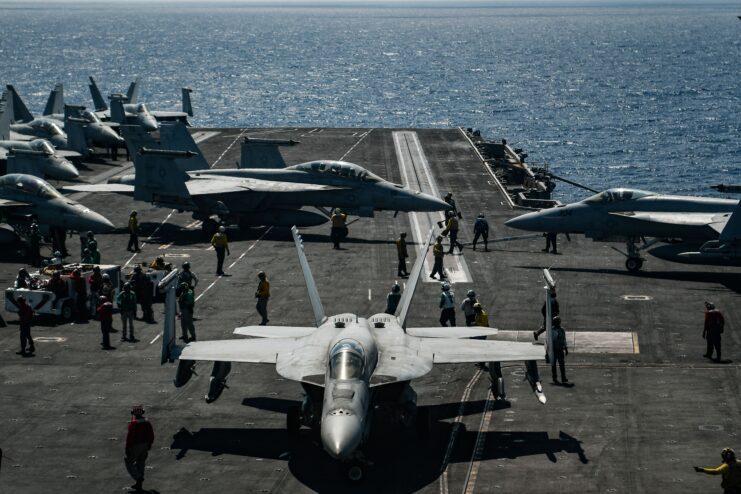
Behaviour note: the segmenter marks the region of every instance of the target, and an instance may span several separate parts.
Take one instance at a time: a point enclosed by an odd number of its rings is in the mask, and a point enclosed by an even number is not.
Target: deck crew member
[[[407,249],[406,238],[407,235],[406,232],[401,232],[398,239],[395,242],[397,250],[398,261],[397,276],[403,277],[404,276],[410,276],[406,268],[406,258],[409,257]]]
[[[137,304],[136,295],[131,288],[131,282],[126,282],[123,287],[123,291],[119,293],[116,299],[116,302],[120,310],[122,325],[122,332],[121,341],[130,341],[134,342],[139,341],[134,338],[134,327],[133,323],[136,313],[136,306]],[[130,340],[127,336],[127,321],[129,326]]]
[[[556,293],[555,288],[551,290],[550,295],[551,313],[551,317],[560,316],[560,311],[559,304],[556,297],[557,297]],[[537,340],[539,336],[546,331],[546,324],[547,311],[546,302],[544,302],[541,309],[543,320],[542,326],[537,330],[533,332],[534,339]]]
[[[441,293],[439,303],[439,308],[441,309],[440,322],[442,326],[446,326],[449,321],[451,327],[456,326],[455,315],[455,305],[454,292],[450,290],[450,286],[448,282],[443,282],[441,286]]]
[[[466,299],[462,303],[460,307],[464,314],[466,326],[473,326],[475,323],[476,314],[474,309],[474,305],[478,302],[476,296],[475,290],[468,290]]]
[[[19,289],[30,289],[31,279],[29,274],[25,268],[20,268],[17,276],[14,282],[14,288]]]
[[[131,410],[132,420],[128,423],[125,451],[125,464],[127,471],[136,483],[130,487],[138,492],[142,490],[144,478],[146,460],[154,440],[154,435],[151,423],[144,417],[145,411],[142,405],[137,405]]]
[[[52,273],[52,277],[47,284],[47,290],[55,294],[55,305],[58,300],[62,299],[67,298],[68,294],[68,285],[66,280],[61,278],[61,274],[60,271],[55,271]]]
[[[110,350],[115,348],[110,345],[110,333],[112,328],[113,306],[111,302],[104,296],[100,296],[98,300],[98,305],[96,310],[100,324],[102,336],[101,348],[104,350]]]
[[[194,324],[194,309],[195,299],[193,290],[189,287],[187,283],[183,282],[180,286],[180,294],[178,298],[178,302],[180,313],[182,337],[180,338],[187,343],[191,341],[196,341],[196,334]]]
[[[98,265],[94,266],[93,271],[88,281],[89,287],[90,298],[89,303],[90,308],[93,315],[96,313],[97,307],[99,304],[99,300],[101,287],[103,282],[103,279],[100,268]]]
[[[706,340],[707,345],[704,357],[711,358],[715,348],[716,356],[715,362],[721,362],[721,335],[724,330],[724,318],[721,312],[716,308],[712,302],[705,302],[706,308],[704,320],[703,338]]]
[[[721,484],[724,494],[737,494],[741,493],[741,463],[736,458],[734,450],[730,448],[724,448],[721,453],[723,463],[718,468],[703,468],[695,466],[694,471],[714,475],[722,475],[722,480]]]
[[[331,237],[334,249],[340,249],[340,242],[346,238],[348,234],[348,229],[346,225],[347,214],[342,212],[339,208],[336,208],[331,217]]]
[[[259,280],[258,286],[255,295],[257,299],[256,309],[262,318],[260,325],[265,325],[269,322],[267,308],[268,301],[270,297],[270,284],[266,277],[266,272],[260,271],[257,276]]]
[[[442,232],[442,236],[449,236],[450,244],[447,254],[453,254],[454,247],[458,247],[460,253],[463,251],[463,245],[456,239],[458,238],[459,226],[458,218],[455,215],[453,211],[447,211],[447,218],[445,228]]]
[[[437,236],[436,242],[433,246],[433,253],[434,261],[433,270],[431,274],[430,273],[430,278],[435,278],[435,274],[439,274],[441,280],[446,277],[444,270],[443,264],[444,254],[444,250],[442,244],[443,236]]]
[[[133,252],[140,252],[138,240],[138,231],[139,227],[137,215],[138,214],[136,210],[132,210],[130,214],[128,222],[129,242],[128,240],[127,250]]]
[[[166,265],[163,256],[158,256],[150,263],[149,267],[152,269],[159,270],[164,270],[166,269]]]
[[[485,247],[485,251],[488,251],[488,240],[489,226],[483,212],[478,214],[478,216],[474,222],[473,230],[474,232],[474,236],[472,244],[474,252],[476,249],[476,245],[478,241],[479,237],[482,237],[484,242]]]
[[[225,232],[225,228],[222,224],[213,236],[211,240],[211,244],[214,248],[217,258],[217,266],[216,275],[224,275],[223,266],[225,255],[230,255],[228,240],[227,236]]]
[[[384,312],[391,315],[395,314],[397,308],[401,297],[401,288],[399,284],[395,283],[390,291],[387,295],[387,303],[386,308]]]
[[[547,232],[543,234],[546,239],[546,247],[542,251],[548,253],[552,245],[552,254],[558,254],[557,249],[557,233],[553,232]]]
[[[552,318],[552,342],[554,359],[551,363],[552,379],[555,384],[558,384],[556,365],[558,363],[560,371],[562,383],[566,384],[570,381],[566,378],[565,367],[565,358],[568,354],[568,348],[564,329],[561,326],[561,319],[559,315]]]
[[[87,282],[83,276],[80,268],[75,268],[70,276],[70,279],[75,292],[76,314],[79,321],[86,321],[88,318],[87,301]]]
[[[186,261],[182,263],[182,270],[178,274],[178,286],[184,282],[187,283],[190,288],[193,289],[197,286],[199,280],[197,276],[191,269],[190,262]]]
[[[455,200],[453,198],[452,192],[448,192],[443,199],[444,201],[450,205],[450,210],[455,216],[459,216],[459,212],[457,208]]]
[[[19,319],[20,345],[20,351],[15,353],[24,357],[31,356],[35,353],[35,349],[34,342],[31,335],[31,329],[34,311],[23,295],[19,295],[17,298],[13,298],[13,292],[6,292],[6,299],[18,308]],[[25,350],[28,344],[28,351]]]

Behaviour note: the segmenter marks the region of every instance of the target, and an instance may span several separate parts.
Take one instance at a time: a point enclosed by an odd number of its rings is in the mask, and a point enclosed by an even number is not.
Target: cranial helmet
[[[99,298],[99,302],[102,303],[103,303],[107,302],[107,298],[104,296],[100,296]]]
[[[480,218],[484,218],[485,216],[483,212],[482,212],[478,214],[479,219]]]
[[[735,452],[733,449],[729,448],[724,448],[721,453],[721,455],[724,461],[730,461],[735,460]]]
[[[706,308],[708,310],[714,310],[715,308],[715,307],[714,303],[710,302],[705,302]]]
[[[94,237],[94,233],[92,231],[88,231],[87,234],[87,238],[92,238]]]
[[[560,316],[554,316],[552,320],[552,324],[555,325],[560,325],[561,321],[561,320]]]
[[[145,411],[143,405],[136,405],[132,407],[131,414],[135,416],[141,416],[145,414]]]
[[[394,284],[392,288],[392,292],[396,293],[400,291],[401,289],[400,285],[396,284]]]
[[[190,267],[190,263],[187,261],[186,261],[182,263],[182,268],[188,270]]]
[[[450,289],[450,284],[447,282],[443,282],[441,287],[443,291],[449,291]]]
[[[55,251],[54,254],[55,257],[57,257],[61,258],[62,256],[61,252],[59,251]]]
[[[476,296],[476,294],[474,290],[468,290],[467,295],[467,297],[471,298],[475,298]]]
[[[482,306],[481,304],[477,302],[478,303],[473,304],[473,309],[476,310],[482,310]]]
[[[226,229],[225,230],[225,226],[222,225],[218,227],[220,228],[218,229],[220,233],[224,233]]]

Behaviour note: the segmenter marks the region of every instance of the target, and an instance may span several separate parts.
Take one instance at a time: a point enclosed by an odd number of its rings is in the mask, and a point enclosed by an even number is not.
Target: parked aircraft
[[[40,175],[51,178],[63,180],[70,180],[78,177],[79,173],[76,167],[64,157],[68,156],[79,156],[79,154],[67,151],[57,151],[50,142],[44,139],[35,139],[30,141],[10,140],[10,128],[11,110],[7,107],[13,103],[9,101],[7,92],[3,92],[0,98],[0,160],[8,161],[9,155],[22,156],[28,161],[32,161],[34,165],[34,170]]]
[[[183,112],[165,111],[150,111],[147,103],[137,103],[138,95],[139,77],[130,85],[126,95],[113,95],[122,100],[125,113],[125,117],[119,118],[121,124],[126,123],[140,125],[147,131],[154,131],[158,129],[160,121],[181,121],[189,126],[187,117],[193,115],[190,97],[191,88],[182,88],[182,102]],[[99,117],[104,120],[117,120],[116,115],[110,111],[93,77],[89,76],[90,82],[89,86],[95,109]]]
[[[347,213],[371,218],[375,211],[440,211],[448,209],[449,205],[438,198],[388,182],[358,165],[346,162],[323,160],[294,165],[281,169],[208,169],[187,129],[180,123],[162,124],[161,134],[163,142],[177,145],[177,150],[150,148],[138,145],[138,141],[128,145],[138,150],[134,155],[135,175],[121,178],[117,183],[71,186],[64,189],[75,191],[133,193],[135,200],[151,202],[163,207],[192,212],[195,219],[204,220],[204,229],[214,229],[215,223],[210,217],[217,214],[221,221],[246,227],[264,225],[287,226],[314,226],[328,221],[328,212],[317,213],[300,209],[306,206],[320,208],[333,207],[340,208]],[[149,145],[158,145],[149,137],[125,126],[121,128],[129,144],[135,135]]]
[[[58,228],[70,231],[92,231],[98,233],[107,232],[114,229],[114,225],[103,216],[59,193],[55,188],[45,181],[37,177],[23,174],[8,174],[0,177],[0,210],[4,222],[8,224],[18,233],[23,232],[30,224],[31,217],[35,217],[40,227],[47,233],[49,228]],[[9,240],[6,236],[2,236],[4,240]]]
[[[625,267],[630,271],[639,271],[644,261],[636,244],[644,237],[653,237],[656,241],[677,239],[698,242],[717,239],[728,221],[731,212],[737,207],[738,201],[734,200],[686,196],[667,195],[634,189],[618,188],[604,191],[579,202],[525,214],[507,221],[504,225],[529,231],[563,233],[580,233],[597,241],[625,241],[627,246]],[[645,248],[651,245],[646,242]]]
[[[366,465],[362,450],[375,427],[384,422],[400,427],[416,427],[423,434],[430,419],[417,411],[417,396],[410,383],[430,372],[434,364],[468,363],[489,361],[490,365],[510,361],[526,360],[526,375],[540,403],[545,401],[537,370],[536,360],[543,358],[543,349],[530,343],[468,339],[496,334],[497,330],[486,328],[407,328],[406,322],[411,302],[433,234],[432,229],[420,250],[398,309],[398,316],[381,313],[365,319],[349,312],[326,317],[297,229],[293,227],[292,232],[317,327],[281,326],[277,327],[251,326],[236,329],[233,333],[257,338],[191,342],[181,349],[175,345],[174,325],[166,323],[162,347],[163,361],[179,359],[175,387],[184,386],[193,374],[195,361],[214,361],[207,401],[212,402],[222,394],[232,362],[271,363],[282,377],[300,382],[305,394],[302,405],[291,408],[287,415],[287,429],[296,438],[302,425],[318,430],[323,448],[331,457],[340,461],[351,481],[361,480]]]

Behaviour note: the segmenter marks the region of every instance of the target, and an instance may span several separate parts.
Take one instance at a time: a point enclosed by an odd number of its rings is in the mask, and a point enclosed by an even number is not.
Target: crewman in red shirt
[[[111,350],[115,348],[110,345],[110,334],[112,327],[113,307],[112,302],[108,300],[106,296],[100,296],[98,305],[96,311],[100,322],[100,326],[102,334],[102,341],[101,345],[103,350]]]
[[[14,299],[12,292],[6,292],[6,296],[7,300],[17,307],[19,315],[20,321],[19,327],[20,331],[20,340],[21,350],[15,353],[25,357],[32,356],[35,352],[34,342],[31,336],[31,326],[33,318],[34,310],[26,301],[25,297],[21,295]],[[26,351],[26,347],[28,344],[28,351]]]
[[[721,335],[724,330],[724,318],[721,312],[715,308],[714,304],[710,302],[705,302],[706,308],[704,320],[703,338],[706,340],[707,345],[704,357],[712,359],[713,349],[717,352],[715,362],[721,362]]]
[[[132,419],[128,425],[128,431],[126,439],[125,456],[125,463],[127,471],[136,482],[130,487],[137,491],[142,491],[146,460],[154,440],[154,435],[151,423],[144,417],[145,411],[142,405],[135,405],[131,411]]]

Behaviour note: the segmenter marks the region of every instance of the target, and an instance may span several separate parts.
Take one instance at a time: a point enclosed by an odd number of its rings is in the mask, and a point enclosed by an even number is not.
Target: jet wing
[[[132,185],[115,183],[102,183],[100,184],[84,184],[61,187],[61,191],[66,192],[106,192],[128,194],[134,194],[134,186]]]
[[[247,178],[218,176],[218,178],[209,178],[199,177],[194,179],[191,174],[191,179],[186,182],[186,186],[191,196],[212,195],[247,191],[256,192],[298,192],[315,191],[338,190],[342,187],[304,183],[298,183],[264,180]]]
[[[421,339],[419,352],[431,354],[433,363],[471,363],[487,361],[497,361],[501,362],[508,361],[536,360],[543,359],[544,355],[543,347],[529,343],[499,341],[465,340],[445,338]]]
[[[169,111],[149,111],[155,119],[178,119],[187,118],[188,114],[183,112]]]
[[[452,338],[459,339],[464,338],[485,337],[491,335],[496,335],[499,331],[495,328],[471,327],[431,327],[427,328],[407,328],[406,333],[411,336],[427,338]]]
[[[236,328],[233,333],[238,335],[262,338],[294,338],[307,336],[316,331],[317,328],[284,326],[248,326]]]
[[[179,358],[183,360],[195,360],[242,362],[261,363],[276,363],[280,352],[289,352],[295,347],[296,339],[239,339],[237,340],[223,340],[196,342],[190,343],[183,348]]]

